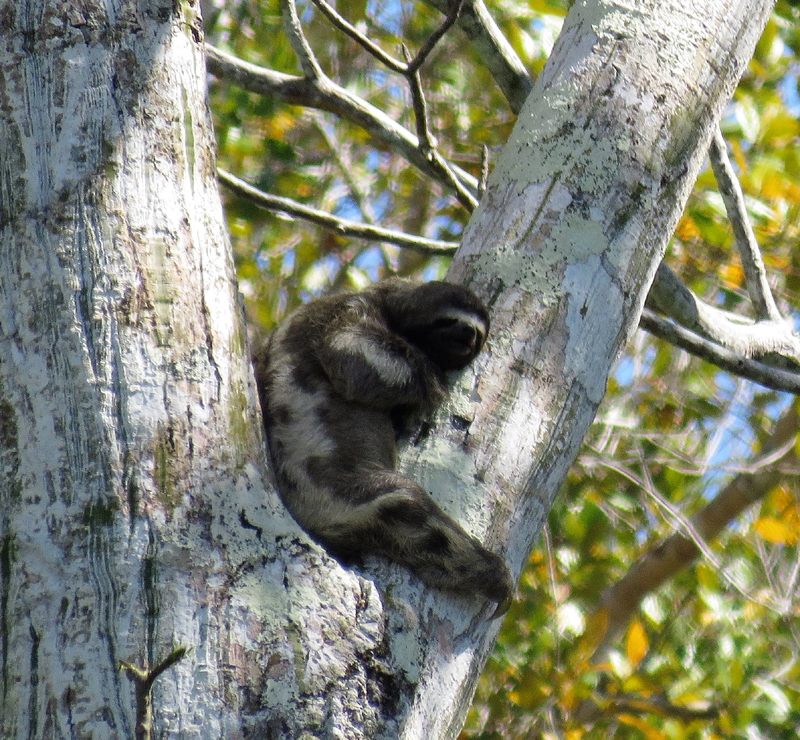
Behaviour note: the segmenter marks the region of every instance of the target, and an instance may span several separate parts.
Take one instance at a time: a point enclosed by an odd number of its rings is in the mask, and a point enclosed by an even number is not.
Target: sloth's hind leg
[[[357,552],[374,552],[405,564],[429,585],[468,594],[480,594],[498,603],[497,614],[503,613],[510,603],[513,593],[513,581],[503,559],[485,548],[442,510],[418,484],[397,472],[380,470],[366,473],[348,486],[347,497],[350,503],[345,518],[316,533],[333,553],[347,558]]]

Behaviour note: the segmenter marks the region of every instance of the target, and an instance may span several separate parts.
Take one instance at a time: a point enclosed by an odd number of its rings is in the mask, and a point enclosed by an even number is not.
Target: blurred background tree
[[[796,738],[800,729],[800,625],[798,600],[800,517],[797,403],[791,395],[744,380],[640,330],[619,361],[594,426],[550,516],[549,525],[521,580],[518,600],[506,618],[496,650],[487,667],[463,738]],[[221,168],[264,191],[344,219],[455,244],[471,212],[442,178],[426,176],[389,142],[381,141],[348,118],[277,95],[262,95],[235,83],[213,61],[212,101]],[[798,66],[800,43],[797,3],[780,1],[721,125],[779,310],[796,323],[800,294],[800,190]],[[390,273],[437,279],[447,270],[448,256],[403,248],[388,240],[357,239],[257,205],[228,191],[226,205],[242,291],[253,326],[267,331],[301,301],[330,290],[361,287]],[[514,122],[515,99],[505,96],[460,28],[446,32],[420,69],[431,131],[443,156],[476,179],[506,141]],[[751,315],[745,273],[711,166],[700,176],[665,262],[707,304],[736,314]],[[410,87],[308,1],[297,5],[304,32],[324,72],[349,94],[367,102],[413,134],[416,126]],[[276,0],[208,0],[203,12],[209,41],[224,52],[285,75],[301,74]],[[443,23],[434,3],[354,0],[339,8],[356,30],[398,60],[404,44],[413,56]],[[559,0],[500,1],[489,8],[498,27],[533,78],[542,69],[569,5]]]

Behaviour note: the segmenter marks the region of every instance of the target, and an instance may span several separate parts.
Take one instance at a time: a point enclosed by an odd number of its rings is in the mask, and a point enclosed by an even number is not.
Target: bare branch
[[[489,148],[484,144],[481,151],[481,166],[478,187],[478,198],[481,199],[485,193],[488,181],[489,173]]]
[[[761,358],[764,364],[789,369],[800,366],[800,338],[793,330],[791,322],[784,320],[754,322],[747,318],[710,306],[699,299],[666,264],[662,261],[646,300],[647,307],[667,316],[685,328],[745,358]],[[768,355],[776,355],[786,359],[780,363],[779,358]]]
[[[286,35],[297,57],[305,76],[311,79],[317,79],[325,76],[302,30],[302,26],[298,17],[295,0],[281,0],[281,5]]]
[[[681,348],[702,359],[706,360],[735,375],[751,380],[771,389],[800,394],[800,374],[791,372],[770,366],[758,361],[746,358],[728,349],[701,337],[676,324],[662,318],[645,308],[640,319],[640,326],[656,336]]]
[[[440,179],[444,180],[453,188],[460,203],[471,213],[477,205],[477,200],[469,190],[463,186],[454,170],[436,150],[437,143],[431,133],[428,118],[427,106],[419,72],[420,67],[426,60],[436,45],[457,20],[465,0],[457,0],[449,10],[444,22],[440,26],[428,39],[414,59],[405,45],[402,46],[405,63],[401,63],[389,56],[362,34],[324,0],[313,0],[317,6],[335,26],[341,29],[386,66],[405,77],[409,85],[414,112],[416,132],[421,155],[436,167]]]
[[[359,31],[324,0],[313,0],[314,3],[332,24],[351,38],[380,62],[392,70],[404,76],[408,77],[420,68],[436,45],[458,19],[464,0],[458,0],[447,12],[445,21],[439,27],[428,39],[421,49],[413,59],[406,58],[405,63],[401,62],[385,52],[377,45]]]
[[[243,88],[257,94],[273,96],[291,104],[328,111],[364,129],[377,140],[402,156],[428,177],[450,189],[457,190],[447,172],[422,154],[417,137],[387,116],[384,112],[336,84],[326,77],[316,79],[302,78],[281,73],[243,61],[210,45],[206,45],[207,66],[214,75],[231,81]],[[457,165],[448,163],[448,170],[453,173],[458,185],[466,192],[473,194],[477,192],[477,179]]]
[[[452,164],[447,161],[436,149],[433,149],[430,154],[434,164],[438,167],[441,172],[443,177],[456,191],[459,202],[471,213],[478,206],[478,201],[471,191],[464,187],[457,175]]]
[[[407,64],[406,75],[412,74],[418,70],[426,60],[437,44],[458,19],[462,10],[465,0],[456,0],[452,3],[452,7],[448,12],[444,22],[440,26],[428,39],[412,61]]]
[[[401,62],[385,52],[368,38],[361,33],[324,0],[313,0],[314,3],[333,25],[347,35],[383,64],[397,73],[405,75],[407,71],[407,64]]]
[[[316,224],[339,235],[392,244],[428,255],[453,255],[459,245],[443,241],[411,236],[397,231],[341,219],[323,211],[305,206],[290,199],[265,193],[223,170],[218,170],[218,179],[232,191],[267,210],[281,212]]]
[[[748,215],[742,190],[727,153],[727,146],[720,129],[716,127],[709,152],[711,164],[734,232],[735,240],[741,259],[751,300],[758,318],[779,321],[782,317],[772,295],[758,244]]]
[[[506,98],[513,113],[518,114],[523,104],[533,87],[533,82],[524,65],[488,12],[483,0],[466,0],[456,23],[470,41],[484,64],[491,74]],[[425,0],[429,4],[446,14],[451,7],[452,0]]]
[[[427,106],[418,69],[412,72],[404,74],[410,89],[415,119],[415,126],[420,148],[424,156],[432,160],[431,153],[435,148],[437,143],[429,131]],[[406,59],[410,60],[410,53],[404,44],[402,50]]]

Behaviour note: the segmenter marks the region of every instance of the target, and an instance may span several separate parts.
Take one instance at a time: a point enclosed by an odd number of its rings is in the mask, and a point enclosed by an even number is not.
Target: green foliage
[[[713,561],[705,556],[644,599],[637,613],[599,664],[591,659],[608,623],[602,593],[679,526],[675,516],[690,517],[716,495],[737,472],[752,465],[790,399],[736,379],[640,332],[619,362],[597,420],[551,514],[546,535],[532,555],[481,684],[464,738],[645,738],[649,740],[795,738],[800,728],[800,625],[792,594],[797,585],[797,543],[800,536],[800,496],[796,471],[709,546]],[[469,217],[453,196],[359,128],[332,115],[245,93],[223,80],[210,89],[223,167],[265,190],[342,216],[436,238],[457,240]],[[800,182],[797,55],[800,51],[799,3],[781,0],[722,122],[779,306],[788,315],[796,311],[800,289]],[[342,286],[360,286],[390,272],[439,276],[447,264],[389,246],[346,239],[225,194],[241,287],[253,322],[268,328],[306,297]],[[434,134],[445,157],[478,176],[483,144],[495,157],[514,123],[506,102],[466,40],[455,29],[446,35],[421,71]],[[718,307],[750,315],[744,276],[712,172],[702,173],[670,246],[668,263],[701,298]],[[408,87],[306,3],[299,6],[306,33],[324,71],[340,85],[368,101],[414,132]],[[212,42],[246,60],[288,74],[298,74],[297,60],[283,32],[278,0],[245,0],[224,5],[207,31]],[[442,20],[425,2],[339,2],[340,10],[381,48],[400,59],[402,42],[415,53]],[[558,0],[500,1],[489,5],[495,19],[533,75],[541,71],[569,4]]]
[[[333,115],[292,106],[244,92],[224,81],[211,85],[211,102],[220,149],[219,165],[267,191],[349,218],[439,239],[457,240],[470,216],[451,195],[356,126]],[[306,297],[340,286],[357,287],[390,273],[440,275],[447,265],[386,245],[348,240],[280,215],[262,211],[228,194],[226,204],[242,289],[252,319],[268,328]],[[458,35],[451,33],[442,40],[421,70],[432,129],[444,156],[474,175],[479,175],[483,145],[496,154],[510,133],[513,117],[490,76]],[[415,127],[408,86],[402,77],[383,68],[357,44],[332,26],[310,3],[299,5],[306,35],[324,71],[348,91],[365,99],[414,133]],[[244,2],[225,6],[207,31],[212,42],[246,60],[286,74],[300,74],[296,59],[283,33],[279,2]],[[346,16],[386,52],[402,59],[401,43],[414,54],[441,22],[441,15],[422,3],[372,3],[347,3]],[[543,65],[546,51],[537,46],[538,60]]]

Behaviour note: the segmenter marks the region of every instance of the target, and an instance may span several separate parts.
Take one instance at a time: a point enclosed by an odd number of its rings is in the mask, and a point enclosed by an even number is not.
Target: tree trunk
[[[120,670],[120,660],[152,668],[178,643],[192,652],[155,684],[159,733],[168,728],[181,736],[222,737],[227,704],[222,681],[233,645],[223,607],[229,605],[230,560],[256,536],[238,524],[243,499],[259,499],[263,456],[244,330],[216,180],[213,134],[207,109],[201,23],[194,2],[64,2],[60,0],[6,0],[0,3],[0,228],[0,736],[4,738],[133,737],[138,712],[132,676]],[[217,536],[229,521],[235,531]]]
[[[406,470],[429,488],[443,489],[446,501],[461,495],[462,518],[478,536],[506,552],[513,571],[519,574],[604,394],[611,366],[637,324],[647,292],[686,202],[718,120],[750,58],[772,8],[770,0],[753,0],[743,4],[722,0],[690,5],[676,0],[641,0],[631,3],[584,0],[573,5],[556,44],[493,171],[484,198],[472,218],[448,277],[471,286],[493,307],[489,347],[477,358],[475,377],[463,378],[452,404],[439,413],[435,431],[405,457]],[[474,623],[451,638],[470,658],[445,660],[439,652],[424,663],[412,715],[430,738],[455,737],[461,727],[483,662],[494,644],[496,624]],[[440,686],[459,687],[447,706],[441,699]],[[441,467],[459,471],[441,484]]]
[[[264,455],[245,337],[217,191],[197,1],[0,0],[0,557],[0,737],[148,737],[148,675],[178,644],[190,649],[153,682],[154,735],[186,738],[257,737],[437,738],[456,736],[497,628],[479,604],[423,588],[407,571],[376,560],[359,572],[343,569],[304,536],[264,484]],[[474,217],[451,275],[474,285],[492,303],[494,328],[476,373],[464,373],[429,435],[404,455],[404,466],[472,530],[507,555],[518,572],[604,391],[609,367],[637,319],[649,283],[699,167],[711,130],[751,53],[771,5],[712,1],[688,12],[676,0],[622,7],[596,1],[576,4]]]

